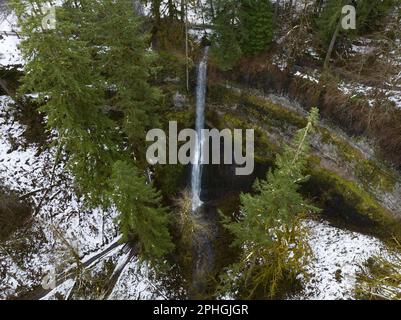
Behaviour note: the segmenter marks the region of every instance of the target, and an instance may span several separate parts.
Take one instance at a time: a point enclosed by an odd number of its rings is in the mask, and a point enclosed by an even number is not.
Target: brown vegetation
[[[15,193],[10,191],[6,191],[0,188],[0,241],[4,241],[15,231],[19,228],[22,227],[32,213],[32,209],[29,204],[19,199],[19,198]]]
[[[276,93],[288,95],[292,99],[300,103],[302,107],[308,110],[312,106],[318,106],[322,118],[329,120],[349,134],[357,136],[365,136],[375,141],[381,157],[388,161],[398,168],[401,168],[401,110],[395,107],[385,99],[370,106],[368,100],[362,97],[349,97],[338,89],[337,82],[333,75],[323,75],[318,83],[293,76],[289,69],[281,70],[271,63],[272,57],[272,51],[240,63],[236,71],[223,75],[230,80],[239,82],[250,87],[261,89],[269,93]]]

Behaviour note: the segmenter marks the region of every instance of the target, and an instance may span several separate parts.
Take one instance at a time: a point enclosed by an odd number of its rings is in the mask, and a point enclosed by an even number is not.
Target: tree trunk
[[[170,20],[174,20],[175,16],[175,7],[173,1],[174,0],[168,0],[168,4],[169,18]]]
[[[324,63],[324,68],[323,66],[324,71],[328,67],[333,50],[337,39],[340,31],[341,25],[342,20],[340,15],[340,17],[336,27],[335,31],[331,40],[330,45],[328,49]]]
[[[180,13],[181,21],[182,23],[186,23],[185,18],[185,10],[186,0],[181,0],[180,5]]]
[[[186,63],[186,87],[188,93],[189,91],[189,57],[188,38],[188,6],[186,2],[185,4],[185,45]]]
[[[277,22],[278,18],[279,11],[280,1],[278,0],[276,0],[275,5],[274,20],[275,24]]]

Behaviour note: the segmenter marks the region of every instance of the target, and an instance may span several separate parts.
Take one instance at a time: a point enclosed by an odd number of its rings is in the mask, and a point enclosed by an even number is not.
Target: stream
[[[192,167],[191,180],[192,202],[192,210],[195,212],[202,205],[201,196],[202,166],[202,153],[204,142],[202,131],[204,129],[205,121],[205,108],[206,96],[207,74],[207,64],[209,47],[205,47],[203,56],[199,64],[198,69],[196,92],[196,116],[195,129],[197,134],[197,138],[195,146],[195,153]]]
[[[216,209],[201,200],[202,194],[202,160],[204,143],[205,143],[202,131],[205,127],[205,110],[206,98],[207,76],[207,67],[209,47],[205,46],[202,58],[199,63],[197,71],[196,98],[196,115],[195,128],[197,135],[193,164],[191,170],[192,214],[197,215],[200,225],[205,226],[199,231],[194,234],[194,267],[192,289],[191,295],[195,297],[202,294],[205,290],[207,285],[207,274],[213,267],[214,256],[213,247],[211,242],[216,235],[216,219],[217,213]]]

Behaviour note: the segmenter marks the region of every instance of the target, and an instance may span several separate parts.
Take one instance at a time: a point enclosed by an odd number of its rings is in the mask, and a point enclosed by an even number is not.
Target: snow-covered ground
[[[7,187],[22,196],[34,192],[30,198],[35,209],[42,200],[42,205],[33,220],[32,226],[22,233],[17,233],[0,246],[0,300],[22,293],[29,292],[31,288],[41,285],[43,278],[50,270],[55,270],[57,274],[62,274],[71,267],[74,262],[69,254],[70,246],[78,253],[83,264],[105,250],[117,240],[118,234],[116,226],[113,220],[117,213],[113,210],[104,213],[101,209],[86,209],[82,199],[78,198],[74,192],[73,181],[64,171],[62,161],[56,168],[51,188],[55,153],[54,147],[39,153],[37,145],[26,145],[23,134],[26,127],[14,119],[12,101],[9,97],[0,96],[0,182],[2,187]],[[122,250],[115,249],[107,254],[117,261]],[[104,260],[106,256],[100,256],[93,261],[89,267]],[[126,293],[134,297],[136,287],[133,281],[131,290]],[[136,261],[132,261],[127,265],[131,270],[137,265]],[[124,270],[125,277],[130,276],[129,272]],[[23,249],[19,246],[15,247],[15,244],[23,244]],[[144,284],[139,285],[142,293]],[[141,281],[147,281],[143,277],[139,277]],[[61,286],[67,286],[70,281]],[[124,295],[120,292],[120,297]]]
[[[20,40],[15,31],[19,31],[16,25],[16,16],[12,14],[2,17],[0,14],[0,66],[9,66],[23,64],[23,60],[21,56],[21,53],[18,47]]]
[[[116,241],[117,234],[115,226],[112,220],[115,216],[115,212],[106,213],[99,210],[87,210],[73,192],[72,181],[63,171],[62,164],[56,171],[57,179],[67,180],[50,192],[28,235],[31,242],[26,255],[21,261],[14,261],[13,256],[19,252],[12,252],[12,246],[7,246],[8,250],[0,250],[0,269],[6,274],[0,278],[0,298],[6,298],[15,294],[22,290],[26,292],[29,288],[40,284],[47,271],[55,268],[59,274],[67,269],[65,248],[53,228],[56,228],[80,252],[82,264],[90,260]],[[355,273],[363,262],[372,255],[385,253],[385,246],[377,239],[357,233],[332,227],[326,222],[308,221],[311,232],[309,241],[315,256],[310,268],[311,278],[306,288],[305,294],[298,298],[317,299],[345,299],[352,298],[352,292],[355,280]],[[37,146],[12,148],[9,141],[13,140],[22,145],[24,126],[14,120],[9,104],[12,100],[3,96],[0,100],[0,175],[1,183],[22,194],[48,187],[54,154],[54,150],[45,151],[37,156]],[[97,258],[88,267],[89,269],[99,267],[106,259],[111,258],[120,272],[117,283],[109,298],[114,299],[137,299],[156,298],[163,299],[167,294],[160,292],[160,287],[155,285],[147,276],[148,270],[139,266],[135,257],[128,259],[127,253],[122,250],[123,246],[119,245],[103,256]],[[55,299],[57,293],[67,295],[75,282],[71,279],[60,283],[56,289],[46,295],[45,299]],[[31,196],[37,204],[43,195],[43,191]],[[36,237],[35,233],[41,230],[43,237]],[[106,221],[102,232],[102,216]],[[10,241],[16,241],[14,236]]]
[[[70,245],[81,257],[81,264],[90,261],[89,270],[100,268],[108,258],[118,265],[119,261],[125,257],[122,245],[114,246],[119,237],[114,220],[117,213],[113,210],[104,213],[101,209],[86,209],[83,199],[77,197],[74,191],[73,180],[63,169],[62,161],[54,170],[53,186],[50,188],[56,151],[53,147],[39,153],[39,145],[31,145],[27,147],[23,134],[26,128],[14,119],[12,101],[9,97],[0,96],[0,185],[17,192],[21,195],[33,194],[29,197],[32,201],[34,210],[42,201],[41,206],[34,218],[31,227],[22,234],[17,233],[0,246],[0,300],[24,293],[42,284],[43,279],[53,271],[56,271],[56,278],[60,278],[76,264],[68,253]],[[160,292],[155,290],[155,286],[147,277],[148,270],[131,257],[125,264],[111,294],[114,299],[131,299],[160,298]],[[0,68],[16,67],[24,64],[18,45],[20,40],[16,32],[18,28],[15,15],[0,15]],[[45,295],[42,299],[54,299],[61,295],[68,298],[71,289],[75,282],[72,278],[57,282],[57,287]],[[14,251],[14,244],[24,243],[23,253]],[[110,246],[114,250],[107,251]]]
[[[82,263],[87,263],[87,268],[94,271],[99,270],[104,266],[105,261],[110,260],[116,265],[113,274],[119,273],[116,283],[108,299],[162,299],[169,295],[152,281],[147,268],[139,263],[135,256],[129,256],[122,245],[117,245],[118,233],[113,220],[117,213],[112,210],[105,212],[100,209],[86,209],[82,199],[77,197],[74,191],[73,180],[63,169],[63,162],[56,166],[53,185],[50,189],[56,149],[52,148],[39,152],[39,146],[32,144],[26,146],[23,134],[26,127],[14,119],[12,101],[9,97],[0,96],[0,185],[8,187],[22,195],[34,192],[30,197],[34,208],[42,203],[29,228],[21,233],[17,233],[0,246],[0,300],[22,293],[30,292],[34,287],[41,285],[43,278],[53,269],[59,274],[63,274],[73,266],[74,262],[69,254],[66,242],[79,253]],[[351,299],[355,280],[355,274],[361,264],[372,255],[386,255],[386,247],[378,239],[346,230],[336,228],[323,221],[308,221],[311,232],[308,240],[315,256],[309,270],[311,277],[300,299]],[[18,48],[19,38],[11,32],[15,29],[15,17],[10,16],[0,22],[0,66],[23,64]],[[64,281],[60,281],[55,289],[40,297],[44,299],[55,299],[60,296],[68,297],[75,282],[73,278],[68,278]],[[307,75],[299,72],[297,76],[317,82],[317,75]],[[342,88],[352,94],[354,89],[344,84]],[[286,67],[286,62],[278,59],[277,64]],[[399,93],[395,95],[397,103],[401,103]],[[354,50],[362,51],[366,49],[355,46]],[[195,19],[190,15],[190,21]]]
[[[306,285],[305,291],[300,298],[317,300],[352,299],[355,282],[355,273],[360,270],[360,266],[369,258],[373,256],[388,256],[389,252],[381,241],[373,237],[350,231],[337,228],[332,226],[327,221],[313,221],[311,220],[306,223],[310,230],[309,239],[309,243],[312,249],[314,257],[308,269],[311,277]]]

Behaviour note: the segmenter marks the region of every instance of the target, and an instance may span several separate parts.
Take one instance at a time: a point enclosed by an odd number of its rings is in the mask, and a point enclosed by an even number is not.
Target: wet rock
[[[180,83],[181,79],[178,77],[173,78],[171,77],[166,77],[164,80],[165,83],[172,83],[176,84]]]
[[[177,91],[174,95],[173,97],[173,101],[174,105],[176,108],[180,108],[184,107],[187,103],[187,96],[182,94]]]

